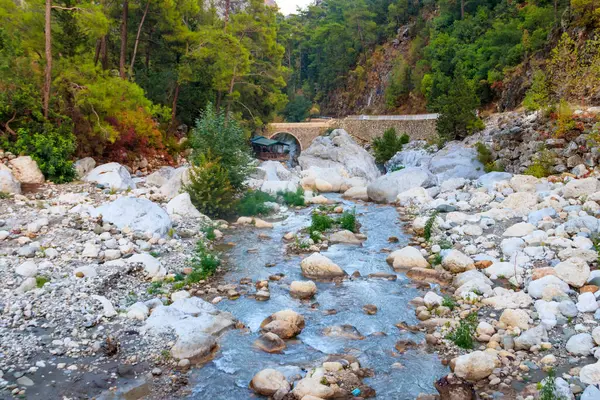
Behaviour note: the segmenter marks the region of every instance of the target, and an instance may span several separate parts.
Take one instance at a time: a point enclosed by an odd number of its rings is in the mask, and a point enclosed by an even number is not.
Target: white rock
[[[143,321],[147,318],[150,312],[148,307],[142,302],[137,302],[132,305],[129,308],[127,312],[127,318],[132,319]]]
[[[545,290],[549,288],[556,289],[561,292],[564,293],[568,292],[569,288],[569,285],[557,277],[552,275],[548,275],[536,280],[530,282],[528,286],[528,292],[531,297],[536,298],[542,298]]]
[[[408,246],[398,250],[397,250],[388,255],[387,260],[393,265],[394,269],[399,270],[405,270],[413,268],[428,268],[429,264],[424,257],[419,249],[414,247]]]
[[[343,243],[341,244],[361,245],[362,241],[352,232],[347,230],[341,230],[330,235],[329,240],[330,243],[334,244]]]
[[[112,304],[106,297],[98,295],[91,295],[92,298],[100,302],[103,308],[103,315],[108,318],[110,318],[116,316],[117,314]]]
[[[173,171],[172,175],[167,182],[163,184],[160,188],[160,192],[165,198],[170,200],[179,194],[182,190],[183,186],[190,183],[189,172],[189,167],[181,167]]]
[[[95,267],[92,265],[85,265],[87,266],[83,266],[76,268],[73,272],[76,277],[85,278],[93,278],[97,276],[97,272]]]
[[[21,276],[27,278],[36,276],[37,274],[38,269],[36,263],[32,261],[25,261],[25,262],[21,264],[15,268],[15,273],[16,273]]]
[[[590,385],[596,385],[600,384],[600,360],[596,363],[587,365],[581,368],[579,377],[582,383]]]
[[[513,327],[517,327],[524,330],[529,329],[529,315],[526,310],[518,309],[507,309],[503,311],[499,321],[504,323],[508,326]]]
[[[85,158],[77,160],[73,165],[75,169],[77,178],[81,179],[82,178],[90,172],[96,165],[96,163],[94,159],[90,157],[85,157]]]
[[[160,187],[164,185],[168,182],[170,178],[172,178],[175,172],[175,168],[169,166],[165,166],[148,175],[145,180],[146,184],[151,186]]]
[[[496,355],[489,352],[475,351],[474,352],[460,356],[456,359],[455,364],[454,373],[459,377],[471,381],[477,381],[486,378],[491,375],[498,362],[498,358]]]
[[[35,160],[34,160],[29,156],[20,156],[9,161],[9,164],[12,168],[12,172],[14,176],[19,182],[29,184],[35,184],[44,183],[45,179],[43,174],[39,168]]]
[[[82,252],[82,256],[84,257],[93,258],[97,258],[100,250],[95,244],[89,242],[84,245],[84,248]]]
[[[582,356],[586,356],[590,354],[594,346],[594,342],[591,335],[588,333],[582,333],[571,336],[566,343],[566,349],[570,354]]]
[[[442,305],[443,301],[444,300],[442,296],[440,296],[435,293],[430,291],[426,293],[423,299],[426,306],[430,308],[432,307],[436,307]]]
[[[120,190],[135,189],[136,187],[127,169],[118,163],[113,162],[101,165],[95,168],[84,177],[84,181],[96,183],[114,190]]]
[[[182,290],[181,291],[177,291],[172,293],[171,296],[171,301],[174,302],[191,297],[190,293],[188,291]]]
[[[309,299],[315,295],[317,291],[317,285],[312,281],[293,281],[290,285],[290,296],[301,299]]]
[[[494,262],[492,265],[484,270],[485,274],[493,279],[502,278],[509,279],[516,275],[516,276],[521,277],[524,272],[523,268],[517,266],[513,263],[505,262]]]
[[[522,237],[527,235],[531,233],[535,230],[535,226],[529,223],[524,222],[520,222],[513,225],[506,230],[503,234],[503,236],[508,237]]]
[[[435,177],[428,171],[424,169],[415,167],[404,168],[404,169],[387,174],[379,178],[367,186],[367,192],[370,199],[377,202],[385,202],[390,203],[396,201],[398,194],[415,187],[429,187],[435,185]]]
[[[19,181],[15,178],[11,171],[7,169],[7,170],[0,169],[0,192],[5,193],[21,194],[21,185]]]
[[[555,272],[558,277],[570,285],[576,287],[581,287],[586,283],[590,275],[590,269],[588,264],[583,260],[579,258],[571,258],[566,261],[561,262],[555,266]]]
[[[458,273],[466,271],[468,269],[472,269],[474,265],[474,261],[472,259],[461,252],[453,249],[447,255],[443,257],[442,262],[442,267],[447,270],[454,273]]]
[[[570,198],[574,198],[591,195],[596,192],[600,189],[598,181],[595,177],[589,177],[589,178],[573,180],[567,183],[563,189],[563,195],[566,199]]]
[[[250,386],[256,393],[265,396],[272,396],[279,391],[279,392],[286,393],[290,391],[290,385],[282,373],[273,369],[264,369],[257,373],[252,379]]]
[[[102,215],[103,221],[111,223],[115,225],[120,229],[127,227],[134,231],[142,233],[156,233],[162,236],[166,235],[171,227],[171,221],[168,214],[159,206],[151,201],[146,199],[126,197],[121,197],[110,203],[104,204],[93,211],[94,217]]]
[[[167,203],[166,208],[168,214],[172,216],[176,215],[187,218],[200,218],[204,219],[208,218],[195,208],[195,206],[192,204],[189,193],[185,192],[180,194],[176,196]]]
[[[343,277],[346,275],[345,271],[328,258],[318,253],[314,253],[301,261],[301,269],[304,276],[310,279],[329,279]]]
[[[165,275],[166,273],[165,269],[161,265],[160,261],[158,259],[147,253],[140,254],[136,254],[124,260],[128,263],[140,263],[144,265],[144,269],[146,273],[149,277],[160,277]]]
[[[402,192],[397,195],[396,201],[400,206],[404,207],[421,206],[430,202],[433,200],[425,188],[421,187],[415,187]]]
[[[578,301],[576,305],[578,310],[581,312],[595,312],[599,307],[594,294],[590,292],[586,292],[578,296]]]

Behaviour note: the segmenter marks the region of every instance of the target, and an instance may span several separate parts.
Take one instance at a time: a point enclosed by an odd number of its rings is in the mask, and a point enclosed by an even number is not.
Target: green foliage
[[[192,271],[186,278],[186,283],[196,283],[214,274],[217,268],[220,266],[221,262],[217,255],[210,251],[201,240],[197,242],[196,248],[190,260],[190,264]]]
[[[312,106],[312,102],[308,99],[302,95],[296,95],[288,102],[283,112],[283,114],[287,122],[301,122],[309,117]]]
[[[523,106],[530,111],[534,111],[542,109],[549,106],[550,100],[549,85],[545,73],[540,70],[536,70],[533,75],[532,85],[527,92],[523,101]]]
[[[227,171],[221,164],[219,159],[214,157],[209,153],[199,155],[195,165],[190,168],[189,173],[190,184],[184,185],[183,189],[190,194],[191,201],[199,211],[211,217],[223,217],[229,215],[235,207],[236,202],[235,191],[229,180],[229,175]]]
[[[554,166],[554,157],[550,151],[546,149],[542,149],[541,151],[537,153],[533,162],[524,172],[525,175],[529,175],[533,176],[537,178],[543,178],[552,175]]]
[[[36,276],[36,286],[37,288],[41,288],[48,282],[50,282],[50,278],[46,276],[42,275],[38,276]]]
[[[7,193],[0,191],[0,199],[6,199],[10,198],[10,195],[11,194]]]
[[[205,109],[192,132],[191,141],[193,163],[198,164],[202,156],[210,153],[212,157],[218,158],[223,170],[227,173],[229,181],[235,191],[243,189],[243,183],[250,173],[249,163],[251,159],[249,146],[244,132],[235,119],[226,116],[224,112],[217,112],[210,103]]]
[[[267,202],[275,202],[276,198],[267,193],[260,191],[253,191],[251,190],[244,193],[237,206],[238,214],[242,216],[250,216],[265,215],[269,214],[272,210],[272,209],[264,204]]]
[[[430,216],[427,220],[424,227],[424,236],[425,240],[429,241],[431,238],[433,229],[437,218],[440,212],[436,210],[432,212]]]
[[[205,237],[208,241],[212,241],[216,239],[215,227],[211,225],[208,225],[204,227],[200,230],[204,233]]]
[[[478,155],[478,161],[484,165],[484,169],[486,173],[497,171],[498,172],[503,172],[504,168],[498,163],[494,161],[492,152],[483,143],[479,142],[475,145]]]
[[[460,319],[459,326],[449,333],[447,334],[445,338],[450,340],[457,346],[464,349],[472,349],[474,344],[474,336],[478,321],[476,312],[472,312],[464,319]]]
[[[298,187],[298,188],[295,192],[285,191],[280,191],[276,194],[283,200],[283,203],[289,206],[304,206],[305,204],[304,191],[302,187]]]
[[[394,172],[402,170],[406,167],[402,165],[398,165],[391,168],[389,172]]]
[[[447,95],[440,96],[436,104],[436,109],[440,114],[436,126],[439,137],[444,141],[462,139],[484,127],[483,123],[476,113],[476,109],[480,103],[475,91],[473,84],[460,75],[453,82]]]
[[[334,222],[332,218],[327,215],[322,214],[313,212],[311,219],[311,224],[309,228],[309,232],[323,232],[329,229],[333,226]]]
[[[404,144],[408,143],[409,139],[408,135],[405,134],[398,136],[394,128],[390,128],[385,131],[381,137],[377,137],[372,141],[372,145],[375,157],[375,161],[380,164],[383,164],[393,157],[398,152],[402,150]]]
[[[454,298],[455,297],[453,297],[449,295],[444,295],[443,297],[442,306],[448,307],[450,310],[454,310],[457,306],[458,308],[458,304]]]
[[[337,221],[337,225],[338,223],[342,229],[350,231],[354,233],[356,233],[357,230],[356,211],[354,208],[351,212],[347,211],[346,211],[341,215]]]
[[[388,108],[394,108],[400,105],[402,100],[406,100],[407,97],[414,88],[414,85],[412,77],[412,69],[404,61],[400,56],[396,61],[390,77],[390,80],[386,88],[385,97]]]
[[[542,382],[538,383],[537,387],[539,391],[538,396],[539,394],[539,400],[564,400],[564,396],[557,395],[556,380],[555,371],[551,368],[548,372],[546,378]]]
[[[556,118],[555,125],[555,136],[560,138],[564,136],[575,128],[576,124],[573,118],[573,111],[568,103],[563,98],[560,102],[557,108]]]
[[[45,177],[55,183],[71,182],[75,176],[75,172],[71,158],[75,150],[75,137],[70,131],[71,126],[68,123],[60,127],[55,127],[50,124],[44,124],[42,130],[37,132],[32,133],[23,128],[19,129],[17,133],[17,140],[11,145],[6,147],[17,154],[23,154],[30,155],[37,163]]]

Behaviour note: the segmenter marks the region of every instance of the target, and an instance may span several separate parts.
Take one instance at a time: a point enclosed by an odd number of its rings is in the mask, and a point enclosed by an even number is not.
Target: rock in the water
[[[367,192],[370,199],[377,202],[382,202],[391,203],[396,201],[398,194],[404,192],[409,189],[417,187],[422,187],[426,188],[436,185],[435,177],[428,171],[424,169],[416,167],[410,167],[382,176],[367,186]]]
[[[327,280],[346,276],[346,272],[336,264],[328,258],[318,253],[313,253],[312,255],[302,260],[301,265],[302,274],[309,279],[322,280]]]
[[[312,281],[293,281],[290,286],[290,296],[301,299],[309,299],[315,295],[317,291],[316,284]]]
[[[120,190],[135,189],[136,186],[126,168],[119,164],[114,162],[98,166],[88,173],[83,179],[88,182],[93,182],[113,190]]]
[[[325,328],[323,331],[324,335],[332,337],[336,337],[354,340],[363,340],[364,336],[353,326],[348,324],[342,325],[337,325]]]
[[[93,158],[89,157],[85,157],[76,161],[73,165],[75,169],[77,178],[81,179],[82,178],[95,168],[96,164],[95,160]]]
[[[333,244],[342,244],[361,245],[362,241],[352,232],[347,230],[341,230],[330,235],[329,242]]]
[[[301,332],[305,325],[304,317],[292,310],[283,310],[273,314],[264,320],[261,324],[261,329],[265,332],[271,332],[283,339],[289,339],[301,333]]]
[[[270,332],[266,332],[257,339],[254,343],[255,346],[264,351],[268,353],[281,353],[286,347],[285,343],[279,336],[274,333]]]
[[[121,229],[128,227],[134,231],[142,233],[157,233],[162,236],[166,235],[171,227],[171,221],[168,214],[161,207],[149,200],[145,199],[125,197],[121,197],[110,203],[102,205],[95,210],[95,216],[102,215],[103,221],[111,223]]]
[[[428,268],[429,264],[422,254],[420,250],[414,247],[408,246],[398,250],[394,251],[387,257],[387,261],[392,264],[395,270],[404,270],[414,268]]]
[[[303,399],[309,396],[313,396],[317,398],[324,399],[330,399],[335,395],[335,391],[330,387],[321,383],[319,379],[310,377],[302,379],[296,383],[292,392],[296,397],[298,399]]]
[[[380,174],[373,157],[361,146],[357,144],[347,132],[342,129],[335,129],[330,135],[326,136],[317,137],[307,149],[303,150],[298,160],[299,164],[304,170],[314,166],[324,168],[342,168],[349,172],[350,177],[359,177],[371,181],[377,178]]]
[[[474,351],[474,352],[460,356],[455,361],[454,373],[459,377],[471,381],[477,381],[488,377],[493,371],[499,363],[498,357],[494,354],[488,352],[478,351]]]
[[[250,387],[257,393],[266,396],[271,396],[278,392],[288,393],[290,389],[290,385],[284,375],[279,371],[272,369],[264,369],[255,375],[250,383]]]
[[[363,186],[356,186],[358,187],[354,187],[350,188],[343,193],[343,197],[351,199],[358,200],[368,201],[367,187]]]
[[[0,169],[0,193],[6,193],[21,194],[21,185],[19,181],[15,178],[11,171],[7,169]]]
[[[43,174],[39,168],[35,160],[34,160],[29,156],[20,156],[9,161],[9,165],[12,167],[12,171],[14,176],[19,182],[29,184],[37,184],[44,183],[45,179]]]

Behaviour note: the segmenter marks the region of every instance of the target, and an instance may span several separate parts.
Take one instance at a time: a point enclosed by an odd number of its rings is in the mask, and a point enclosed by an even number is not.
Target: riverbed
[[[230,312],[249,329],[229,331],[220,341],[220,348],[213,359],[194,373],[192,399],[243,399],[256,397],[248,385],[254,374],[265,368],[275,368],[290,376],[301,374],[333,354],[349,354],[358,358],[362,366],[374,370],[375,376],[364,381],[376,390],[378,399],[413,399],[420,393],[434,393],[433,382],[448,372],[435,355],[418,349],[399,354],[393,347],[399,339],[410,339],[418,343],[424,340],[422,333],[413,334],[399,329],[394,325],[402,321],[412,326],[418,322],[408,301],[422,294],[402,273],[396,273],[386,262],[386,249],[402,248],[410,240],[403,230],[396,209],[392,206],[369,203],[355,203],[331,194],[329,197],[341,202],[346,210],[355,209],[361,227],[360,232],[368,237],[362,246],[338,244],[331,246],[322,253],[344,269],[351,277],[356,270],[361,277],[352,277],[339,284],[317,282],[318,292],[311,301],[300,301],[289,296],[289,284],[295,280],[303,280],[300,269],[300,262],[303,256],[286,254],[283,235],[288,232],[295,232],[309,225],[312,207],[294,212],[283,220],[275,222],[272,230],[260,230],[253,228],[241,228],[227,233],[223,241],[235,244],[226,253],[228,267],[223,279],[224,283],[237,283],[243,278],[250,278],[254,281],[266,279],[275,274],[286,275],[279,281],[269,281],[271,299],[263,302],[245,295],[236,300],[223,300],[216,306],[221,310]],[[306,326],[297,339],[287,342],[287,347],[282,354],[268,354],[254,347],[253,343],[260,335],[259,328],[262,321],[271,314],[284,309],[291,309],[305,316]],[[322,334],[324,327],[351,324],[364,336],[364,340],[352,340],[328,337]],[[376,273],[396,274],[396,281],[367,276]],[[367,303],[377,306],[378,312],[374,315],[367,315],[362,309]],[[392,244],[387,241],[390,236],[398,237],[399,242]],[[260,233],[269,235],[268,239],[258,237]]]

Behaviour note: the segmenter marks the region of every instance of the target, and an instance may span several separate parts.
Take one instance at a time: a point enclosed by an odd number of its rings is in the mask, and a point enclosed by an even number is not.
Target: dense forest
[[[475,111],[478,107],[494,109],[516,108],[524,100],[530,110],[564,101],[590,102],[599,101],[600,61],[600,6],[594,0],[441,0],[322,0],[287,18],[262,0],[194,0],[138,1],[36,0],[32,1],[0,0],[0,149],[33,155],[48,177],[58,182],[72,179],[71,158],[85,155],[126,163],[140,156],[160,157],[163,164],[180,151],[180,139],[208,104],[238,121],[248,136],[276,118],[299,122],[311,115],[329,115],[370,111],[370,102],[363,100],[374,92],[381,99],[377,112],[438,112],[452,117],[439,123],[449,138],[463,136],[481,126]]]

